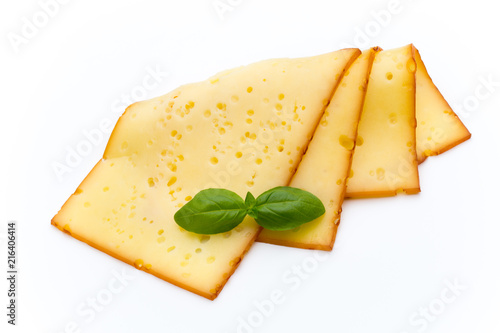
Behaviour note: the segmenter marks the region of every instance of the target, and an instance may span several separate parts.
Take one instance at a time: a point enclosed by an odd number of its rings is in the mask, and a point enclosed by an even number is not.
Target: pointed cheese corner
[[[356,138],[357,128],[365,94],[372,63],[378,48],[374,48],[363,52],[349,68],[342,78],[337,89],[316,130],[307,150],[300,163],[296,172],[291,181],[290,186],[299,188],[310,192],[317,196],[324,204],[326,211],[324,215],[291,231],[274,231],[263,229],[259,236],[257,241],[287,246],[311,249],[328,250],[332,249],[340,219],[340,213],[345,191],[346,180],[349,173],[352,154]]]
[[[131,105],[120,118],[108,143],[104,156],[52,220],[53,225],[96,248],[135,267],[209,299],[215,299],[260,231],[260,227],[249,217],[238,227],[227,233],[207,236],[186,232],[175,223],[172,215],[201,189],[219,187],[231,189],[243,197],[249,190],[256,196],[270,188],[288,184],[344,70],[361,52],[356,49],[349,49],[309,58],[268,60],[219,74],[205,81],[183,86],[163,96]]]
[[[449,105],[431,79],[422,60],[418,50],[414,48],[415,59],[417,64],[416,77],[416,112],[417,126],[416,130],[417,148],[417,158],[419,163],[423,162],[428,156],[437,155],[446,151],[467,140],[471,137],[470,133]]]
[[[352,162],[351,171],[347,184],[346,197],[372,197],[394,195],[400,192],[415,193],[420,192],[416,151],[415,130],[416,126],[415,113],[415,77],[416,65],[413,55],[413,48],[411,44],[401,48],[383,51],[376,54],[372,68],[358,130],[358,136]]]

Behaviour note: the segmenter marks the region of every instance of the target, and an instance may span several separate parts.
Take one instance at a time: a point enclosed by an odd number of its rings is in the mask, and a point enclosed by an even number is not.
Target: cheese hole
[[[282,104],[278,103],[277,103],[275,107],[277,111],[278,109],[278,111],[282,110]]]
[[[185,199],[185,201],[189,201],[193,198],[190,196],[186,196]]]
[[[186,127],[186,131],[190,132],[191,130],[192,132],[192,127],[193,126],[189,125]]]
[[[304,106],[302,106],[301,109],[304,110],[307,108]]]
[[[91,206],[90,202],[86,202],[83,204],[85,205],[83,206],[87,208]]]
[[[176,136],[177,132],[178,131],[174,130],[171,132],[171,136],[174,137]]]
[[[356,145],[359,146],[363,145],[364,141],[363,137],[359,136],[358,136],[356,141]]]
[[[397,65],[397,69],[401,70],[403,68],[403,64],[402,63],[398,63]]]
[[[216,105],[219,110],[226,110],[226,104],[219,102],[220,103],[216,103],[218,104]]]
[[[210,163],[214,165],[216,165],[218,163],[218,159],[215,157],[211,157],[210,159]]]
[[[167,166],[172,172],[176,172],[177,171],[177,167],[176,164],[169,162],[167,165]]]
[[[153,141],[151,140],[149,140],[147,144],[148,146],[152,146],[153,145]]]
[[[285,149],[284,148],[283,146],[278,146],[278,148],[277,148],[279,152],[281,152]]]
[[[337,185],[341,185],[342,184],[342,180],[340,179],[338,179],[336,183]]]
[[[254,110],[249,110],[248,109],[247,114],[250,116],[254,115]]]
[[[231,98],[231,101],[235,103],[238,102],[239,98],[237,95],[233,95]]]
[[[254,90],[253,89],[251,86],[247,88],[247,92],[250,93]]]
[[[278,99],[281,100],[283,100],[285,96],[284,97],[284,93],[283,95],[282,93],[278,95]]]
[[[211,256],[207,258],[207,263],[210,264],[214,262],[216,258],[213,256]]]
[[[211,116],[211,111],[210,110],[206,110],[204,113],[204,116],[208,118],[209,117]]]
[[[178,134],[176,138],[178,140],[180,140],[182,138],[182,134]]]
[[[139,269],[143,267],[144,263],[145,262],[141,259],[137,259],[136,261],[135,259],[134,266]]]
[[[377,180],[381,181],[382,180],[385,178],[385,170],[382,168],[377,168],[376,171],[377,176]]]
[[[247,186],[252,187],[254,186],[254,181],[248,181],[246,182]]]
[[[158,244],[159,243],[163,243],[165,241],[165,237],[163,236],[159,237],[157,239]]]
[[[177,180],[178,179],[174,176],[172,177],[171,177],[167,184],[169,186],[173,185]]]
[[[179,264],[183,267],[184,267],[188,265],[188,262],[184,261]]]
[[[229,238],[231,236],[232,232],[230,231],[229,231],[223,234],[224,239],[225,238]]]
[[[392,113],[390,114],[389,115],[389,122],[392,124],[396,124],[398,120],[397,119],[397,115],[396,113]]]
[[[124,150],[128,148],[128,142],[126,141],[124,141],[121,146],[122,150]]]
[[[252,122],[252,119],[248,118],[246,119],[246,123],[251,124],[252,124],[253,120]]]
[[[262,159],[261,158],[257,158],[256,160],[256,164],[260,165],[261,163],[262,165]]]
[[[185,255],[185,259],[188,260],[192,257],[192,254],[189,253]]]
[[[167,251],[168,252],[170,252],[174,250],[175,248],[175,246],[172,246],[168,248]]]
[[[410,73],[414,73],[416,70],[416,65],[414,60],[412,59],[414,58],[409,58],[406,64],[406,66],[407,68]]]
[[[387,72],[386,75],[387,80],[392,80],[393,76],[394,75],[390,72]]]
[[[163,228],[162,230],[161,228],[158,232],[158,235],[162,235],[164,232]]]
[[[242,152],[236,152],[235,156],[237,157],[235,158],[241,158],[242,156]]]
[[[148,183],[149,187],[153,187],[155,184],[154,179],[152,178],[148,178]]]
[[[354,140],[345,135],[341,135],[339,138],[339,142],[345,149],[350,150],[354,149]]]
[[[220,132],[218,133],[222,135],[226,133],[225,129],[222,127],[220,127],[218,131]]]
[[[109,186],[108,188],[107,186],[103,188],[103,191],[106,192],[109,190]]]
[[[348,178],[352,178],[354,175],[354,171],[351,169],[349,173],[349,174]]]
[[[210,240],[210,236],[204,235],[203,234],[200,238],[200,243],[204,244],[205,243],[209,241]]]
[[[162,156],[166,156],[167,152],[166,150],[162,150],[161,153]]]
[[[77,195],[81,194],[83,191],[82,189],[78,188],[75,192],[74,194]]]
[[[195,251],[195,253],[199,254],[200,252],[201,254],[202,250],[201,248],[197,248]]]

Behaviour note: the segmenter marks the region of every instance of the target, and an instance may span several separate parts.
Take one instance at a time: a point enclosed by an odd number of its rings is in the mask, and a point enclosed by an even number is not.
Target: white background
[[[49,0],[2,1],[0,7],[1,36],[0,201],[0,267],[6,272],[6,225],[8,220],[18,220],[19,243],[18,326],[6,325],[7,283],[2,272],[0,278],[1,331],[16,332],[239,332],[276,332],[407,333],[420,332],[500,332],[500,221],[498,213],[500,180],[498,159],[500,74],[498,34],[500,27],[497,10],[486,0],[467,1],[400,0],[392,14],[383,16],[381,12],[392,8],[389,1],[282,1],[250,0],[146,1],[142,0],[72,1],[51,8],[53,15],[45,23],[41,4]],[[218,71],[267,58],[309,56],[336,50],[348,44],[361,47],[378,45],[386,49],[412,43],[418,47],[433,79],[471,131],[472,139],[440,156],[428,159],[420,168],[422,192],[418,195],[346,202],[334,251],[316,258],[311,251],[255,244],[216,301],[211,302],[128,266],[64,234],[49,224],[51,219],[103,153],[110,132],[92,146],[89,153],[59,179],[54,171],[54,163],[64,163],[70,149],[74,149],[85,140],[84,131],[96,130],[103,119],[115,121],[128,103],[121,101],[131,94],[140,95],[142,83],[149,70],[168,72],[142,98],[158,96],[182,84],[204,79]],[[108,285],[118,273],[131,277],[121,291],[111,295]],[[267,304],[273,291],[282,291],[284,301],[263,312],[254,302]],[[24,18],[41,26],[23,38]],[[303,266],[310,272],[300,277],[293,273],[294,266]],[[97,297],[105,304],[93,311],[88,302]],[[219,14],[213,4],[229,4],[231,10]],[[465,290],[449,291],[449,284],[458,283]],[[23,39],[16,47],[11,41],[14,35]],[[418,315],[427,308],[431,317]]]

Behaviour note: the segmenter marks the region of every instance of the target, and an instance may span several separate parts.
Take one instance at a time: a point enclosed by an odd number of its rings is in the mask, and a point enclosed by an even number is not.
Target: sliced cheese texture
[[[346,197],[369,197],[394,195],[399,192],[414,193],[420,192],[416,151],[415,130],[416,126],[415,113],[415,77],[416,65],[413,55],[411,44],[401,48],[377,52],[372,68],[358,130],[358,135],[349,178],[347,184]]]
[[[343,200],[356,138],[357,129],[372,63],[378,48],[374,48],[363,52],[345,73],[318,127],[315,132],[312,140],[290,183],[291,186],[306,190],[316,195],[324,204],[326,211],[324,215],[291,231],[274,231],[263,229],[259,236],[257,241],[300,248],[327,250],[332,249],[340,219],[341,207]]]
[[[202,189],[218,187],[229,189],[244,197],[248,190],[256,196],[273,187],[288,184],[344,70],[361,52],[356,49],[348,49],[310,58],[269,60],[224,72],[205,81],[183,86],[163,96],[131,105],[120,118],[112,134],[103,157],[53,219],[52,224],[80,240],[142,270],[209,299],[216,297],[260,231],[260,227],[250,217],[231,232],[208,236],[191,233],[180,228],[173,219],[174,213]]]
[[[418,50],[414,47],[415,60],[417,65],[416,76],[416,112],[417,126],[416,130],[417,148],[417,159],[420,164],[429,156],[440,154],[469,139],[471,135],[459,118],[453,111],[431,79],[422,60]]]

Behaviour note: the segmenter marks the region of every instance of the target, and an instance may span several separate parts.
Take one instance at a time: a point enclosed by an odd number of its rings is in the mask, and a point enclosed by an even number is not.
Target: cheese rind
[[[358,137],[351,168],[351,174],[347,184],[346,197],[363,197],[395,195],[399,192],[416,193],[420,191],[416,156],[415,141],[415,74],[416,66],[412,51],[412,44],[401,48],[378,52],[375,57],[368,85],[363,109],[358,129]]]
[[[269,60],[222,73],[205,81],[181,87],[166,95],[131,105],[120,118],[109,140],[104,156],[52,220],[53,225],[92,246],[138,268],[207,298],[214,300],[258,234],[260,228],[249,216],[238,227],[228,233],[206,236],[187,232],[178,226],[173,219],[174,213],[201,189],[215,187],[228,188],[243,197],[249,190],[256,196],[270,188],[288,183],[327,104],[345,67],[359,54],[359,50],[349,49],[309,58]]]
[[[263,229],[257,240],[263,242],[294,247],[311,249],[328,250],[332,249],[340,219],[341,208],[345,192],[346,180],[349,174],[351,159],[356,138],[357,128],[365,94],[370,71],[374,56],[378,48],[365,50],[348,69],[342,78],[337,89],[316,130],[307,150],[300,163],[295,174],[290,182],[290,186],[300,188],[316,195],[324,204],[326,211],[322,216],[293,230],[287,231],[274,231]]]
[[[414,48],[415,59],[417,64],[416,77],[416,112],[417,126],[416,130],[417,148],[417,159],[420,164],[429,156],[440,154],[467,140],[471,137],[470,133],[449,105],[431,79],[422,60],[418,50]]]

